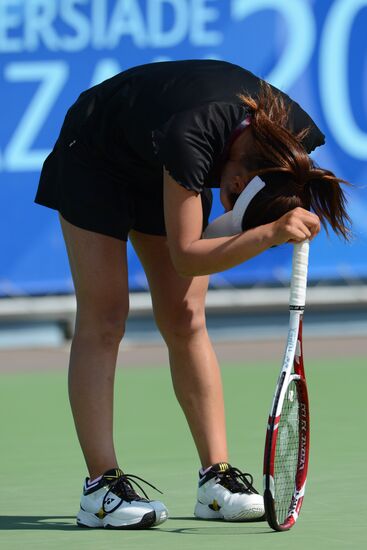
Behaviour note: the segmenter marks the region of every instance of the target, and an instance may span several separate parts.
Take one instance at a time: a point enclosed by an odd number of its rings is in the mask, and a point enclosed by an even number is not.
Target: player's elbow
[[[180,276],[189,278],[197,276],[204,275],[200,270],[193,260],[191,256],[183,251],[172,254],[171,255],[174,267],[176,271]]]
[[[197,271],[189,267],[187,268],[182,268],[179,270],[177,270],[178,273],[181,277],[190,278],[203,275],[203,273]]]
[[[193,277],[199,275],[193,267],[192,263],[189,261],[184,260],[180,259],[180,260],[173,261],[176,272],[182,277]]]

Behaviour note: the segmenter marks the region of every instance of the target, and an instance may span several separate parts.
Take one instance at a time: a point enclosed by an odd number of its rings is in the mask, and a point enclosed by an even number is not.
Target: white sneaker
[[[133,478],[141,480],[154,488],[156,487],[136,476],[126,475],[119,469],[113,469],[106,472],[96,484],[89,484],[87,478],[83,488],[83,493],[81,497],[80,509],[77,515],[77,524],[81,527],[118,529],[143,529],[160,524],[168,518],[168,512],[164,504],[159,501],[152,501],[137,494],[133,488],[131,482],[135,482],[147,498],[147,496],[138,483],[133,481]]]
[[[197,518],[204,519],[221,519],[229,521],[259,521],[265,519],[263,497],[252,487],[253,479],[250,474],[244,473],[226,463],[220,463],[212,466],[210,470],[203,475],[199,473],[200,477],[197,498],[197,503],[195,507],[194,513]]]

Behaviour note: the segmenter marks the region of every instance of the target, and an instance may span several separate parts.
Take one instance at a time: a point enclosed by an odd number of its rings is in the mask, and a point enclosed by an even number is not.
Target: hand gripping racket
[[[298,518],[304,497],[309,453],[309,410],[307,389],[304,371],[302,345],[302,320],[305,303],[309,246],[309,241],[294,245],[290,294],[290,317],[288,337],[282,366],[275,390],[268,422],[264,458],[264,502],[267,522],[274,530],[281,531],[290,529]]]

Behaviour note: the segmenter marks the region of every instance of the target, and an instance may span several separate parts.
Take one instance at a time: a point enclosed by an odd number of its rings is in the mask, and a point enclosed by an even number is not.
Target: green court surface
[[[303,550],[364,548],[366,540],[366,469],[365,390],[367,381],[366,358],[354,358],[336,361],[306,363],[311,403],[311,458],[307,490],[301,517],[292,531],[276,534],[264,523],[237,524],[194,520],[192,514],[195,498],[198,463],[193,445],[182,414],[173,396],[168,369],[164,367],[119,369],[116,387],[116,439],[122,466],[126,473],[138,474],[164,491],[163,499],[169,509],[171,518],[160,527],[146,531],[111,531],[79,529],[73,524],[85,470],[74,432],[66,395],[66,371],[2,374],[0,380],[1,440],[0,548],[5,550],[20,549],[161,549],[249,549],[253,550],[298,548]],[[254,474],[257,487],[262,488],[262,458],[266,420],[280,361],[270,364],[222,365],[226,397],[228,433],[232,464]],[[148,487],[148,493],[152,499],[161,496]]]

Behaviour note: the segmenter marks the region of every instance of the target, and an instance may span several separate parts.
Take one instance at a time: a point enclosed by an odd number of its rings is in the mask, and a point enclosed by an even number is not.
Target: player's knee
[[[99,341],[103,347],[113,347],[119,345],[124,336],[125,332],[125,318],[121,319],[105,319],[101,324],[99,336]]]
[[[194,301],[186,301],[169,311],[158,323],[162,335],[167,342],[172,342],[174,343],[180,340],[186,340],[198,334],[202,331],[206,330],[205,310],[202,304]]]
[[[128,309],[123,305],[114,304],[100,309],[90,310],[85,314],[78,312],[76,326],[76,336],[85,339],[93,341],[93,344],[106,348],[118,346],[124,335]]]

